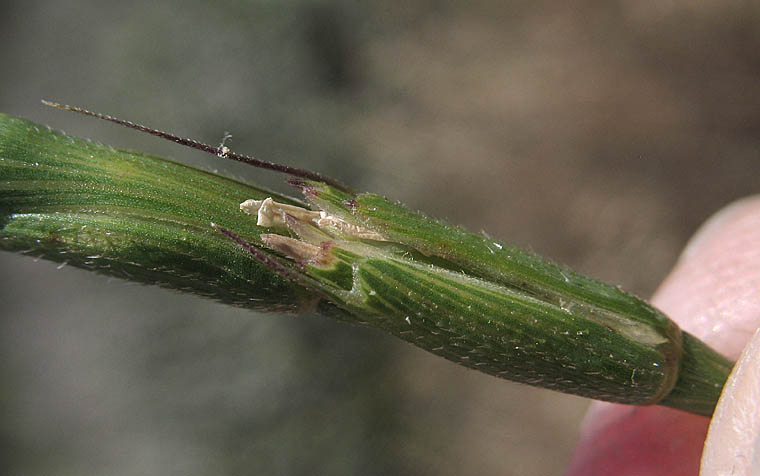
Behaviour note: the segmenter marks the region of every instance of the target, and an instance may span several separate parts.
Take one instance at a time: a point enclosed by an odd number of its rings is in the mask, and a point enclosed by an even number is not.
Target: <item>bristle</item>
[[[42,99],[42,103],[48,106],[63,110],[74,112],[108,121],[143,132],[189,147],[215,155],[221,158],[227,158],[248,164],[258,168],[271,170],[310,180],[321,182],[345,192],[351,192],[350,188],[336,180],[322,175],[316,172],[262,160],[253,157],[231,152],[222,142],[221,147],[216,147],[191,139],[183,138],[179,136],[108,115],[94,112],[79,107],[66,105]]]
[[[300,189],[302,193],[305,197],[317,197],[319,194],[317,190],[305,181],[298,178],[291,178],[287,180],[288,184]],[[342,190],[348,192],[348,190]]]

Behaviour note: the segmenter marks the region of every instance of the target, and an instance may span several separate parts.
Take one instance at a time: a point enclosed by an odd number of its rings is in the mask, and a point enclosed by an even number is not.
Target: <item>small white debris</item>
[[[265,227],[286,226],[285,216],[290,215],[300,221],[314,221],[320,218],[320,212],[308,210],[304,208],[276,202],[270,197],[263,200],[248,199],[240,204],[240,210],[250,215],[257,215],[257,225]]]
[[[350,237],[362,239],[369,239],[379,241],[385,241],[384,237],[378,233],[367,228],[348,223],[336,217],[330,216],[323,211],[320,212],[320,217],[317,221],[317,225],[322,229],[329,228],[335,229],[341,233]]]
[[[218,157],[223,158],[227,158],[228,153],[229,155],[230,150],[225,144],[226,141],[232,137],[231,133],[225,132],[223,137],[218,147],[219,151],[217,154]]]
[[[336,232],[347,237],[361,239],[368,239],[380,241],[385,241],[384,237],[378,233],[367,228],[349,223],[339,218],[329,215],[323,211],[314,211],[292,205],[279,203],[269,197],[263,200],[248,199],[240,204],[240,209],[250,215],[257,215],[257,225],[267,227],[286,226],[286,216],[290,216],[301,222],[312,224],[321,230],[329,234]]]

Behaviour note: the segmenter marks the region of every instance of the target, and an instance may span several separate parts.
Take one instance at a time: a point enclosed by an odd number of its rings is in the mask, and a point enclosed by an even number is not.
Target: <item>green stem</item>
[[[706,345],[688,332],[683,332],[683,353],[677,382],[674,388],[659,404],[680,409],[685,409],[691,412],[706,416],[711,416],[729,373],[733,367],[733,363]]]
[[[73,137],[0,113],[0,250],[25,253],[141,283],[158,285],[253,309],[275,311],[315,310],[346,321],[371,325],[454,362],[503,378],[606,401],[644,405],[657,403],[704,415],[711,415],[732,364],[689,334],[649,304],[617,288],[586,277],[537,256],[429,218],[374,194],[355,194],[322,182],[297,180],[314,210],[304,210],[301,201],[149,155],[119,150]],[[265,200],[269,209],[247,210],[270,220],[271,227],[256,226],[256,218],[241,212],[240,203],[250,199]]]
[[[185,291],[251,309],[296,311],[311,298],[309,293],[248,256],[244,250],[212,228],[210,222],[236,230],[249,241],[257,243],[263,230],[237,209],[244,199],[273,196],[290,203],[299,204],[294,200],[265,190],[159,158],[121,150],[76,138],[18,118],[0,114],[0,249],[37,256],[133,281]]]

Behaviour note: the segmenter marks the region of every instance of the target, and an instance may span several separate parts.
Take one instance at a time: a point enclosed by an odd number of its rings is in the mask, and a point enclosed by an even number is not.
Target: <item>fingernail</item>
[[[760,455],[760,416],[757,409],[760,402],[760,341],[760,331],[757,331],[743,352],[726,385],[711,423],[702,460],[702,474],[751,474],[751,468],[757,469],[757,460]]]

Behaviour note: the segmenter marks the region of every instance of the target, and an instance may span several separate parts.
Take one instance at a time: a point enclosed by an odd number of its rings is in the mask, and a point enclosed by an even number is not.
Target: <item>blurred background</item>
[[[41,98],[79,105],[215,144],[229,131],[233,150],[326,173],[358,187],[401,200],[411,207],[529,249],[648,298],[699,224],[725,204],[760,190],[760,3],[749,1],[429,1],[186,1],[4,0],[0,6],[0,110],[101,142],[172,158],[284,191],[283,177],[229,163],[117,126],[42,107]],[[369,329],[348,326],[317,316],[263,315],[5,253],[0,255],[0,378],[0,435],[4,473],[32,475],[137,474],[524,475],[560,474],[568,462],[587,400],[509,383],[465,369]]]

